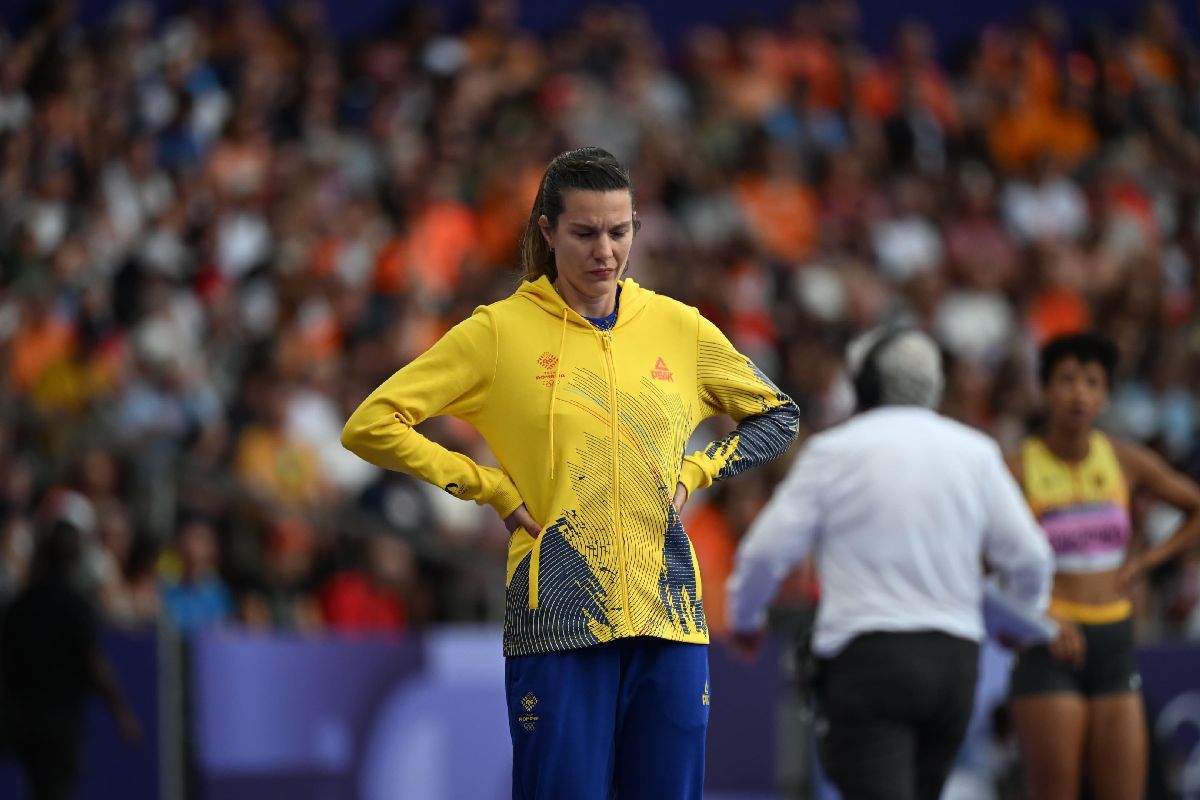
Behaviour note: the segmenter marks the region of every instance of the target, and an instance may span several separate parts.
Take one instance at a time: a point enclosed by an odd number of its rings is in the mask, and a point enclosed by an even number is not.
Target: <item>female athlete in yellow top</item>
[[[1040,366],[1046,416],[1043,431],[1026,439],[1010,466],[1055,551],[1056,567],[1050,610],[1061,630],[1056,642],[1021,652],[1013,671],[1011,709],[1027,772],[1028,796],[1033,800],[1077,800],[1084,775],[1096,800],[1137,800],[1144,795],[1147,742],[1132,628],[1131,587],[1150,570],[1178,556],[1200,541],[1200,487],[1173,470],[1150,449],[1105,435],[1092,427],[1106,403],[1118,352],[1103,336],[1085,333],[1056,338],[1043,348]],[[1130,497],[1142,491],[1186,513],[1185,523],[1165,542],[1131,555]]]

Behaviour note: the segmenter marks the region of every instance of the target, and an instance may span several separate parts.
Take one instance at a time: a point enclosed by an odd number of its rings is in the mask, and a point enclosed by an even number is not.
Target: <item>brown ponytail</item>
[[[551,227],[555,226],[564,206],[564,191],[575,189],[597,191],[628,190],[633,198],[632,187],[628,173],[612,154],[598,147],[586,147],[560,153],[549,164],[544,174],[525,230],[520,241],[522,280],[533,282],[545,274],[552,281],[558,279],[554,254],[540,229],[539,220],[542,215],[546,216]]]

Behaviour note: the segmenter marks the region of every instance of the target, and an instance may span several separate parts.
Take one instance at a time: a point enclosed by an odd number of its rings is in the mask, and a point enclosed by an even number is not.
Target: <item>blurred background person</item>
[[[1095,430],[1095,421],[1105,406],[1119,356],[1115,345],[1102,335],[1082,333],[1054,338],[1043,347],[1039,361],[1046,415],[1039,433],[1028,438],[1010,465],[1055,554],[1055,575],[1049,611],[1063,632],[1054,643],[1020,653],[1012,677],[1012,715],[1027,769],[1029,796],[1034,800],[1076,796],[1085,784],[1098,800],[1132,799],[1144,796],[1148,742],[1135,648],[1130,595],[1149,573],[1200,545],[1200,486],[1171,469],[1154,451]],[[1171,505],[1185,514],[1182,523],[1165,541],[1135,549],[1130,504],[1139,493]]]
[[[355,633],[399,633],[409,627],[409,601],[414,563],[411,548],[395,535],[381,534],[371,536],[360,542],[349,566],[333,575],[320,590],[319,599],[323,621],[334,631]]]
[[[101,647],[99,623],[91,602],[79,589],[82,544],[79,530],[68,520],[58,520],[44,534],[36,553],[29,584],[7,609],[0,632],[0,665],[4,704],[14,750],[25,776],[31,800],[66,800],[74,795],[83,743],[85,700],[93,691],[105,702],[125,740],[132,746],[140,740],[140,725],[125,699]]]
[[[177,575],[173,577],[164,575],[160,588],[163,608],[169,621],[184,635],[188,636],[198,631],[231,623],[234,615],[233,595],[218,573],[219,556],[217,535],[211,522],[200,517],[183,520],[178,533],[175,548],[177,560]]]
[[[739,547],[729,585],[730,623],[739,647],[752,653],[762,636],[766,607],[786,574],[814,552],[822,590],[811,645],[820,662],[816,689],[821,717],[818,747],[821,764],[845,800],[938,800],[965,734],[974,703],[983,621],[984,562],[1004,579],[1014,601],[1035,615],[1044,609],[1050,589],[1051,554],[992,440],[936,413],[944,385],[940,351],[929,337],[917,331],[874,332],[855,342],[851,353],[858,412],[850,421],[812,437]]]

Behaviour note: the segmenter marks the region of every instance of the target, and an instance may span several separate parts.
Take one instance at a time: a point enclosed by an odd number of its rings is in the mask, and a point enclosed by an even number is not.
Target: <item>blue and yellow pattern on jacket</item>
[[[798,435],[798,409],[697,310],[623,280],[618,320],[612,331],[600,331],[565,305],[546,278],[524,283],[512,297],[480,309],[372,393],[346,423],[343,444],[374,464],[416,475],[460,497],[490,504],[505,517],[523,501],[544,530],[537,539],[518,529],[509,544],[504,651],[511,656],[579,648],[631,635],[700,643],[709,641],[695,552],[671,503],[677,481],[693,491],[779,456]],[[424,438],[413,427],[436,414],[453,414],[477,427],[500,465],[487,468]],[[684,458],[685,445],[701,419],[728,413],[738,424],[729,435]]]

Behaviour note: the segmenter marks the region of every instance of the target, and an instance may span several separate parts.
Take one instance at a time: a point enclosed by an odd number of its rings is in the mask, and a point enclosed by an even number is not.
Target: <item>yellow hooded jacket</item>
[[[601,331],[566,305],[546,277],[524,284],[509,298],[481,308],[375,390],[346,422],[342,444],[371,463],[422,478],[463,499],[492,505],[503,518],[524,502],[543,530],[536,539],[519,529],[509,543],[504,653],[509,656],[573,649],[629,636],[651,636],[685,642],[708,643],[696,554],[671,503],[678,481],[691,492],[780,455],[798,435],[798,408],[694,308],[642,288],[628,278],[622,282],[617,322],[611,331]],[[439,413],[457,416],[479,429],[501,467],[484,467],[423,437],[413,427]],[[684,458],[685,445],[699,422],[723,412],[740,424],[728,436]]]

